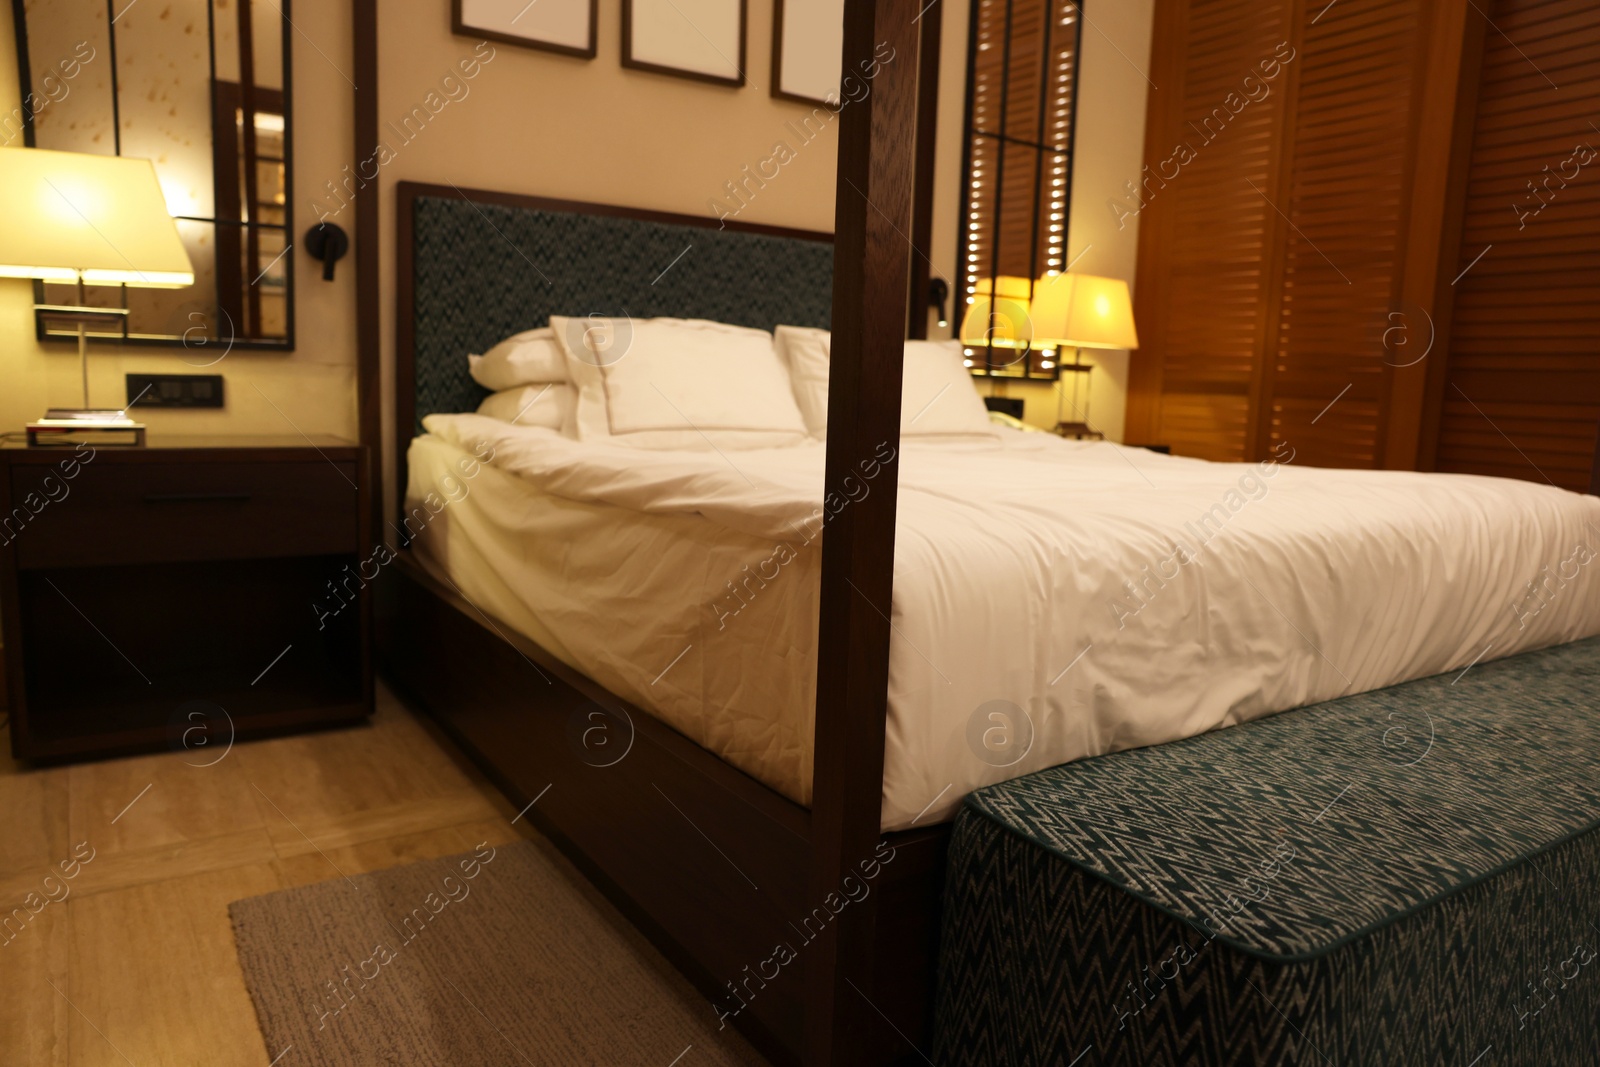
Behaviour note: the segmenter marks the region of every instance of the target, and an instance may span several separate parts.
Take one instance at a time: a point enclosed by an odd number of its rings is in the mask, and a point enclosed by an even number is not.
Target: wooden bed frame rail
[[[392,580],[377,587],[384,674],[404,699],[423,708],[513,802],[708,998],[707,1012],[736,1027],[775,1063],[797,1063],[804,1038],[806,975],[814,965],[820,934],[853,910],[875,909],[883,918],[873,932],[874,978],[853,980],[885,1016],[854,1034],[860,1054],[879,1064],[921,1058],[894,1030],[925,1042],[946,834],[944,827],[877,837],[867,856],[873,862],[843,889],[810,898],[813,815],[614,696],[476,606],[404,552]]]

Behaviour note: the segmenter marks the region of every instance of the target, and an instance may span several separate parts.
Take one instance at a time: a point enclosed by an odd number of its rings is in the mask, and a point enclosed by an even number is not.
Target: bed
[[[1577,550],[1600,539],[1600,501],[1529,483],[1459,476],[1302,470],[1282,451],[1267,465],[1223,465],[998,430],[986,441],[901,441],[893,604],[871,605],[890,622],[888,716],[875,829],[883,836],[843,900],[819,895],[815,864],[836,814],[812,797],[811,710],[817,706],[820,553],[804,550],[735,608],[718,591],[804,527],[823,494],[822,444],[741,453],[737,466],[710,452],[624,454],[469,413],[481,398],[462,356],[564,308],[708,318],[754,327],[827,325],[832,278],[826,237],[582,204],[401,184],[396,441],[409,506],[396,515],[400,580],[385,589],[381,646],[389,677],[441,722],[539,827],[557,841],[706,992],[711,1010],[780,1061],[797,1059],[806,1027],[804,976],[816,957],[811,930],[872,909],[870,981],[853,991],[885,1022],[862,1032],[865,1059],[883,1063],[925,1048],[946,818],[972,788],[1097,753],[1166,742],[1286,709],[1600,633],[1600,579]],[[405,516],[474,458],[487,456],[463,491],[416,533]],[[688,247],[699,249],[654,281],[617,263],[667,263]]]
[[[992,442],[900,441],[900,502],[882,830],[945,822],[972,789],[1088,756],[1166,742],[1255,718],[1600,633],[1600,580],[1573,552],[1600,539],[1600,501],[1533,483],[1483,477],[1296,468],[1293,463],[1219,464],[1002,428]],[[468,455],[496,457],[416,544],[426,564],[472,600],[588,677],[799,804],[810,805],[822,445],[724,454],[703,451],[651,453],[571,441],[552,429],[517,427],[485,416],[436,414],[410,447],[408,509],[445,488]],[[1563,588],[1530,600],[1531,560],[1544,561]]]

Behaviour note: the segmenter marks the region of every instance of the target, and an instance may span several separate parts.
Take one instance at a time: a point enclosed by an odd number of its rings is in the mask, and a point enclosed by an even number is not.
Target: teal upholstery
[[[515,332],[546,325],[550,315],[700,318],[767,329],[782,324],[827,328],[831,318],[833,249],[830,242],[611,216],[540,210],[421,195],[413,206],[416,430],[428,413],[474,411],[486,393],[468,375],[467,353],[482,351]]]
[[[941,964],[936,1062],[942,1064],[1159,1064],[1596,1064],[1600,1055],[1600,639],[1590,639],[1342,699],[1176,743],[1080,761],[975,792],[958,819],[952,841]]]

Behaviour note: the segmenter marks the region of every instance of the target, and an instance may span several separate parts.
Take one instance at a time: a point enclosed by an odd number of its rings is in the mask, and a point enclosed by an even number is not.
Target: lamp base
[[[58,409],[48,409],[44,417],[25,425],[29,447],[74,445],[81,444],[140,447],[145,445],[146,425],[129,418],[122,409]]]
[[[1058,422],[1053,431],[1063,437],[1070,437],[1079,439],[1104,440],[1103,432],[1094,430],[1085,422]]]

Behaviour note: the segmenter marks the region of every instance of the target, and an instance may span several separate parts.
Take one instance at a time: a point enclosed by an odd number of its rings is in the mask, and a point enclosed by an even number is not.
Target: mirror
[[[121,333],[94,332],[92,338],[135,344],[183,344],[192,348],[293,348],[292,171],[288,0],[23,0],[15,0],[25,144],[41,148],[147,158],[153,162],[195,270],[195,285],[177,291],[90,285],[80,301],[76,285],[39,282],[38,303],[125,307],[129,311]],[[39,338],[76,342],[76,335],[39,319]]]

